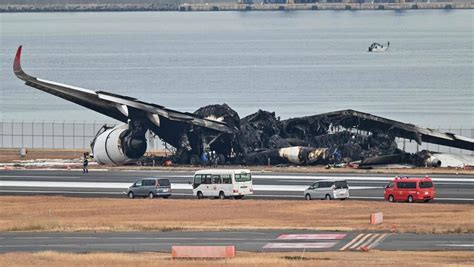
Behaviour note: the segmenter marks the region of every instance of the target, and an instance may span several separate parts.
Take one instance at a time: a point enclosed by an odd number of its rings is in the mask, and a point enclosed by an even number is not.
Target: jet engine
[[[137,131],[133,131],[137,128],[132,127],[132,125],[123,124],[115,127],[109,127],[105,125],[100,129],[91,144],[92,152],[95,159],[99,164],[112,165],[119,165],[135,161],[142,156],[146,152],[147,144],[143,130]]]
[[[441,163],[443,163],[439,159],[433,156],[429,156],[425,161],[425,166],[428,167],[441,167]]]

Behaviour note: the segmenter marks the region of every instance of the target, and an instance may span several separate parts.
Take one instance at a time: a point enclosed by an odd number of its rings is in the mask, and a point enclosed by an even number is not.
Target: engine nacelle
[[[433,156],[429,156],[425,161],[425,165],[428,167],[441,167],[441,163],[442,163],[439,159]]]
[[[131,132],[127,124],[123,124],[109,129],[106,128],[96,136],[92,144],[92,151],[95,159],[99,164],[112,165],[119,165],[135,161],[143,155],[146,151],[147,145],[145,137],[139,137],[131,135]]]

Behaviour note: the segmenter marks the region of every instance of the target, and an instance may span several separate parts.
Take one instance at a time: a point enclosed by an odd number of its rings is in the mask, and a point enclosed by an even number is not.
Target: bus
[[[241,199],[246,195],[253,194],[253,189],[252,176],[250,170],[244,169],[208,169],[195,172],[192,183],[193,189],[193,194],[199,199],[206,197],[213,197],[222,199],[229,198]]]

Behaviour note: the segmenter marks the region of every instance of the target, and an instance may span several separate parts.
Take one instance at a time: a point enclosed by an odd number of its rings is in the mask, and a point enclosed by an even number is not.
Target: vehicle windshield
[[[433,183],[429,181],[425,181],[427,182],[420,182],[419,185],[420,188],[431,188],[433,187]]]
[[[170,186],[170,181],[167,179],[161,179],[159,180],[158,181],[159,185],[162,186]]]
[[[235,181],[238,182],[244,182],[251,181],[251,174],[249,173],[243,173],[239,174],[235,174]]]
[[[336,181],[335,184],[335,189],[348,189],[348,186],[346,181]]]

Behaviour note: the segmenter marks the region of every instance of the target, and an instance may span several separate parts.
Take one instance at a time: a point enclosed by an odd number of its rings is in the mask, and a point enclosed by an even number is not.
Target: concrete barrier
[[[379,212],[381,213],[375,213],[370,215],[370,224],[372,225],[381,224],[383,221],[383,213]]]
[[[235,246],[172,246],[172,258],[231,258],[235,257]]]

